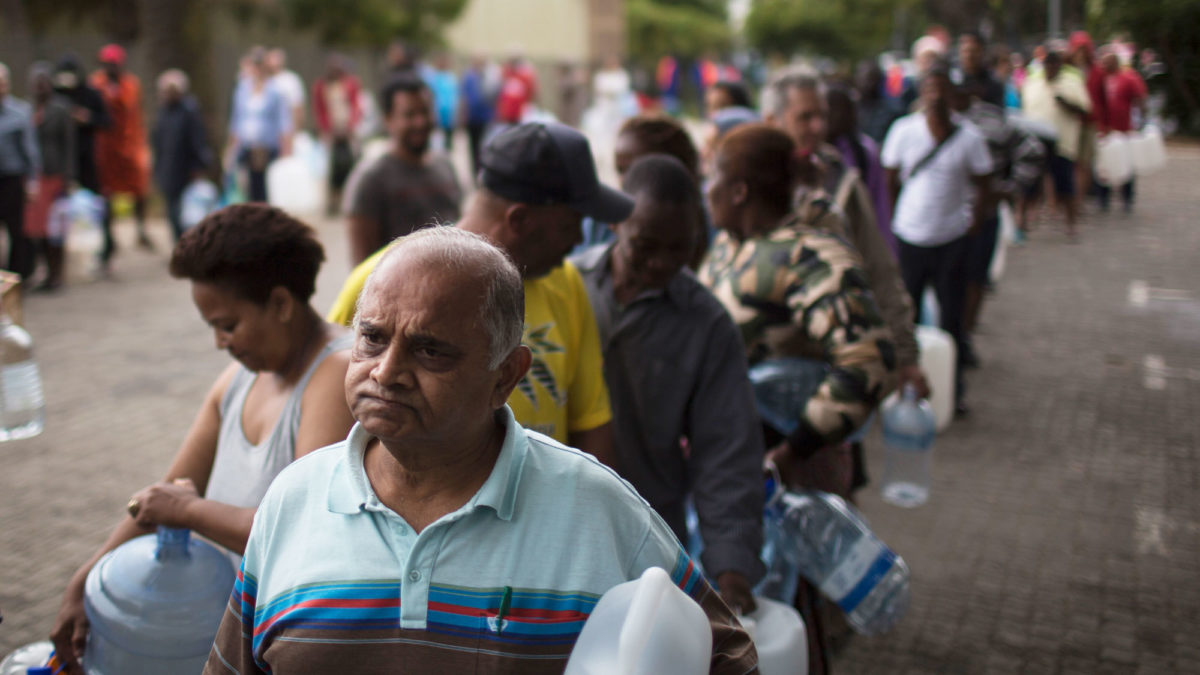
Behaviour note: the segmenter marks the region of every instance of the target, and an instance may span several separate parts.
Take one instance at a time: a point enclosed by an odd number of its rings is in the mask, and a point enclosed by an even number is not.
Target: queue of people
[[[579,130],[553,121],[523,121],[513,111],[537,89],[519,58],[504,70],[491,119],[482,113],[489,77],[478,60],[454,88],[442,61],[434,85],[421,76],[410,52],[397,49],[377,102],[387,134],[387,151],[349,171],[364,110],[361,85],[338,56],[312,89],[314,119],[337,164],[353,267],[325,318],[310,302],[324,253],[312,230],[279,209],[255,203],[225,207],[189,230],[174,226],[181,186],[211,163],[185,75],[169,70],[156,83],[164,104],[151,138],[176,237],[170,273],[190,282],[196,309],[235,361],[216,379],[163,480],[136,493],[107,541],[68,581],[52,640],[74,669],[89,631],[82,605],[83,581],[101,555],[155,525],[191,528],[225,548],[241,569],[205,672],[380,672],[399,661],[421,671],[559,672],[599,595],[656,565],[701,606],[710,623],[712,672],[751,673],[757,664],[753,643],[735,617],[755,610],[754,587],[761,578],[763,468],[775,470],[788,487],[852,495],[869,481],[859,432],[889,393],[905,384],[928,396],[915,326],[927,287],[938,297],[941,326],[958,344],[954,398],[958,415],[968,415],[966,370],[980,361],[971,341],[999,232],[997,204],[1029,197],[1049,173],[1067,207],[1080,146],[1046,144],[1005,115],[1006,85],[987,70],[981,36],[962,35],[955,69],[935,38],[918,42],[919,69],[902,109],[888,107],[881,69],[864,69],[856,83],[832,82],[807,69],[785,68],[763,88],[757,111],[747,86],[716,81],[708,99],[712,128],[702,151],[678,120],[655,112],[630,117],[617,130],[613,156],[622,190],[601,184],[591,143]],[[290,150],[291,132],[304,124],[303,86],[288,84],[282,53],[253,50],[235,92],[226,157],[249,169],[252,198],[265,198],[265,164]],[[83,177],[78,144],[87,108],[52,98],[38,79],[38,133],[0,134],[0,194]],[[776,358],[804,358],[813,368],[812,395],[786,435],[761,421],[747,374],[751,366]],[[1068,75],[1052,49],[1021,86],[1022,104],[1082,139],[1090,88],[1056,84]],[[430,148],[436,128],[447,129],[449,90],[459,91],[468,111],[476,187],[466,199],[448,159]],[[793,600],[809,626],[810,672],[828,673],[839,611],[803,583]],[[1108,99],[1136,101],[1137,86],[1103,55],[1098,76]],[[112,51],[96,84],[112,88],[106,111],[135,96]],[[0,131],[32,114],[7,96],[7,73],[0,68]],[[127,154],[108,191],[134,188],[137,153]],[[685,548],[688,506],[694,508],[704,549],[694,560]],[[505,124],[484,141],[481,129],[497,119]],[[1110,130],[1132,122],[1105,116]]]

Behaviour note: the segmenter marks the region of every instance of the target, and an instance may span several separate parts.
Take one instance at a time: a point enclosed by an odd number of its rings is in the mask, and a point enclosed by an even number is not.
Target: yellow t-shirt
[[[523,342],[534,353],[531,367],[507,401],[517,420],[524,426],[566,443],[569,432],[590,430],[609,422],[611,415],[607,389],[604,383],[599,336],[582,277],[571,263],[565,262],[545,277],[524,281],[525,315]],[[349,326],[353,321],[357,299],[367,279],[386,249],[382,249],[364,261],[351,272],[326,318],[331,322]]]

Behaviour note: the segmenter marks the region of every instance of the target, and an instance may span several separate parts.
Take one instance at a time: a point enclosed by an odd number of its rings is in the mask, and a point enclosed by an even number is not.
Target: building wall
[[[478,54],[499,59],[518,52],[534,62],[569,62],[582,65],[593,65],[610,53],[624,54],[624,20],[622,0],[471,0],[458,19],[447,31],[447,42],[455,52],[464,55]]]

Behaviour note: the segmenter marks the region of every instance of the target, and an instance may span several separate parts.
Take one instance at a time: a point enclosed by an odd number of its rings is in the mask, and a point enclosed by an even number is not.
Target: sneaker
[[[1015,246],[1021,246],[1025,244],[1027,240],[1027,236],[1025,230],[1018,229],[1013,233],[1012,244]]]

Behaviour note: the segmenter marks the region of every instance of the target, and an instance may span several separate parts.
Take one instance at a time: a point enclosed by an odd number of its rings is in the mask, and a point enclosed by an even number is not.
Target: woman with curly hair
[[[85,645],[89,624],[83,608],[84,583],[89,571],[106,552],[159,526],[190,529],[238,555],[243,551],[257,506],[273,478],[294,459],[345,438],[354,422],[345,400],[343,383],[349,361],[350,333],[324,321],[310,303],[324,252],[312,229],[278,209],[260,204],[245,204],[218,210],[182,236],[169,262],[172,276],[190,280],[193,300],[203,320],[213,329],[217,348],[228,351],[234,360],[214,382],[162,481],[136,492],[127,504],[127,514],[91,558],[78,569],[67,586],[52,635],[57,652],[73,668]]]

